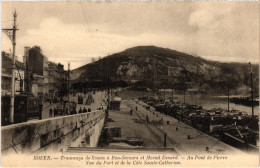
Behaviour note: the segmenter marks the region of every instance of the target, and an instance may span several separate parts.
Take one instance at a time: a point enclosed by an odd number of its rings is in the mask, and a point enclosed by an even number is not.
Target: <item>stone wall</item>
[[[28,154],[37,153],[62,152],[71,146],[82,146],[81,143],[83,140],[86,145],[86,138],[88,141],[88,146],[94,147],[97,146],[98,141],[104,122],[105,114],[103,110],[99,110],[92,112],[74,115],[57,117],[43,120],[39,120],[31,121],[25,123],[21,123],[8,126],[2,127],[2,134],[1,149],[2,155],[11,154]]]

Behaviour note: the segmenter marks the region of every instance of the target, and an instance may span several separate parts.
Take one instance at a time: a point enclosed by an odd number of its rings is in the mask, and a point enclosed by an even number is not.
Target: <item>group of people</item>
[[[82,110],[81,106],[78,112],[78,113],[82,113],[91,112],[91,109],[90,108],[86,109],[84,106],[83,110]]]
[[[50,108],[49,113],[49,117],[56,117],[58,115],[58,111],[57,108],[53,107],[55,108]],[[78,113],[84,113],[91,112],[91,109],[90,108],[86,109],[86,107],[83,108],[83,110],[80,106]],[[96,110],[103,110],[103,105],[102,107],[100,107]],[[67,111],[69,109],[66,109],[66,114],[68,114]],[[76,110],[74,114],[78,114],[76,112]]]
[[[57,108],[53,107],[55,108],[50,108],[49,111],[49,117],[56,117],[58,115],[58,111]],[[85,106],[82,110],[81,106],[78,112],[79,113],[84,113],[91,112],[91,110],[89,107],[87,110]],[[67,112],[66,113],[67,115]]]
[[[51,108],[50,107],[49,113],[49,117],[53,117],[53,113],[55,118],[58,114],[58,110],[54,107],[53,109]]]

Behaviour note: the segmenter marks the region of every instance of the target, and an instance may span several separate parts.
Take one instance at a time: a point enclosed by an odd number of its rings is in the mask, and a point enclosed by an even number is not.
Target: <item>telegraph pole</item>
[[[14,20],[13,28],[9,29],[2,29],[3,32],[7,34],[7,35],[10,39],[12,42],[13,47],[12,64],[12,73],[11,90],[11,95],[10,112],[9,121],[11,124],[14,123],[14,106],[15,90],[15,68],[16,70],[15,61],[15,54],[16,38],[16,30],[18,30],[16,24],[16,18],[17,16],[16,9],[13,14]]]
[[[70,103],[69,99],[70,89],[70,61],[68,64],[68,113],[70,116]]]

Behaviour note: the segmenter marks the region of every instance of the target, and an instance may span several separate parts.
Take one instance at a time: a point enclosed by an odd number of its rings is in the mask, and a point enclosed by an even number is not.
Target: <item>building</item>
[[[59,63],[57,64],[53,62],[48,61],[48,58],[42,54],[41,48],[39,46],[35,46],[31,48],[29,47],[25,47],[24,50],[24,56],[23,60],[26,67],[27,84],[27,88],[28,92],[32,92],[34,95],[39,96],[45,99],[45,100],[50,99],[56,99],[60,96],[60,92],[64,89],[64,81],[66,81],[66,72],[64,71],[64,67],[63,65]]]
[[[2,95],[11,94],[11,89],[12,71],[12,55],[8,53],[4,52],[2,52],[2,56],[1,61],[2,59],[1,78],[1,87]],[[24,84],[25,76],[25,68],[23,64],[19,61],[16,60],[15,79],[15,94],[19,94],[25,90]]]
[[[63,65],[59,63],[57,64],[53,62],[49,62],[49,74],[48,91],[50,98],[54,99],[64,95],[61,93],[65,88],[66,90],[66,86],[67,78],[66,73]]]
[[[42,54],[39,46],[35,46],[31,48],[29,47],[25,47],[24,50],[23,64],[25,65],[26,69],[25,75],[26,81],[26,91],[32,93],[36,96],[38,96],[43,97],[43,96],[47,91],[45,83],[48,82],[48,77],[45,75],[49,73],[47,73],[48,61],[47,57]]]
[[[21,92],[26,92],[31,93],[35,96],[38,96],[47,99],[52,99],[57,98],[65,94],[67,87],[66,82],[67,84],[67,74],[65,70],[63,65],[59,63],[57,64],[53,62],[48,61],[47,57],[43,55],[39,46],[35,46],[31,48],[26,46],[24,49],[23,63],[16,60],[15,81],[15,86],[16,94],[19,94]],[[7,52],[2,52],[2,67],[1,80],[2,80],[1,84],[2,94],[11,94],[12,65],[12,61],[11,54],[5,53]]]

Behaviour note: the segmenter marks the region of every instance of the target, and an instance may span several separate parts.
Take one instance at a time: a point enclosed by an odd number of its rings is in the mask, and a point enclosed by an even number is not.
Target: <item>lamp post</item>
[[[17,16],[16,9],[13,14],[14,20],[13,28],[9,29],[2,29],[3,32],[9,37],[11,41],[13,46],[12,63],[12,73],[11,90],[11,95],[10,112],[9,121],[11,124],[14,123],[14,105],[15,89],[15,67],[16,69],[15,62],[15,54],[16,38],[16,30],[18,30],[16,24],[16,18]]]

